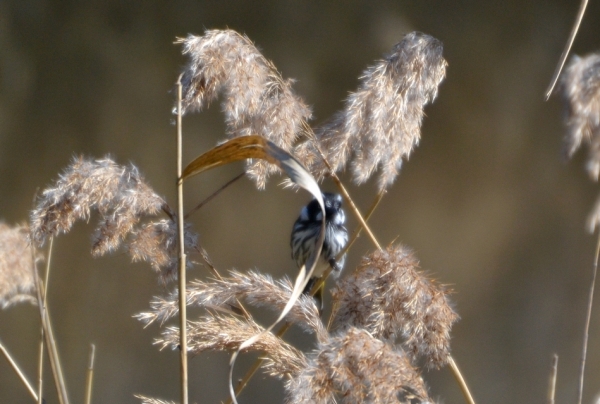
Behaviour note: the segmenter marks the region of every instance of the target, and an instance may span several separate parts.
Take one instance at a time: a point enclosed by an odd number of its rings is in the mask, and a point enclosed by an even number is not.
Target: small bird
[[[342,198],[340,194],[323,193],[325,209],[325,235],[322,250],[314,271],[303,293],[309,293],[314,284],[323,274],[328,267],[332,268],[335,275],[340,275],[346,259],[346,254],[337,259],[338,255],[348,243],[348,233],[345,227],[345,214],[342,208]],[[292,256],[299,269],[304,265],[316,246],[322,219],[322,213],[318,200],[314,199],[303,207],[298,218],[294,224],[291,235],[291,242]],[[315,295],[321,311],[323,307],[322,286]]]

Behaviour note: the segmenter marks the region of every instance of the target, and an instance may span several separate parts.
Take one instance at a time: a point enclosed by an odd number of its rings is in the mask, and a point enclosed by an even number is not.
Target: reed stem
[[[182,85],[181,81],[182,75],[180,75],[176,83],[177,89],[177,174],[178,182],[177,180],[178,221],[179,267],[178,273],[179,283],[178,288],[179,298],[180,352],[181,401],[182,404],[188,404],[188,360],[187,337],[186,273],[186,259],[185,250],[184,227],[183,193],[182,168]]]

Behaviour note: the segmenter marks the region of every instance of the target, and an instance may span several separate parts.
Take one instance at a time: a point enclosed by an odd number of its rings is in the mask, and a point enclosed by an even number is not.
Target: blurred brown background
[[[288,78],[297,78],[295,89],[314,109],[316,124],[330,116],[356,86],[359,73],[409,32],[417,29],[443,41],[449,66],[436,103],[426,109],[422,141],[373,218],[372,226],[382,244],[397,239],[415,249],[423,268],[455,290],[453,297],[462,319],[453,330],[453,352],[479,403],[545,402],[551,354],[560,354],[557,403],[574,402],[584,319],[595,241],[583,227],[597,195],[597,184],[590,182],[583,168],[585,152],[566,165],[561,161],[562,107],[556,95],[547,103],[542,98],[579,7],[578,1],[552,0],[510,1],[262,1],[93,1],[1,0],[0,5],[0,219],[12,224],[26,220],[34,193],[49,184],[76,154],[100,157],[110,152],[119,163],[135,163],[157,191],[174,204],[175,148],[171,90],[184,61],[173,39],[210,28],[231,28],[247,34]],[[78,223],[72,232],[57,239],[50,283],[49,301],[72,402],[82,402],[89,343],[97,344],[94,403],[135,403],[134,392],[178,401],[178,354],[151,346],[160,329],[155,324],[146,329],[131,315],[147,309],[150,297],[167,292],[146,264],[131,265],[123,254],[93,260],[89,253],[92,224]],[[281,189],[277,177],[260,193],[244,178],[194,216],[194,224],[206,249],[221,270],[258,268],[278,276],[295,272],[287,244],[291,226],[308,195]],[[34,381],[39,335],[39,317],[34,307],[22,305],[0,312],[0,338]],[[191,359],[190,402],[215,403],[226,397],[227,355],[211,354]],[[224,126],[218,102],[206,112],[185,118],[185,162],[210,148],[223,136]],[[594,307],[584,401],[589,404],[600,391],[600,302]],[[185,193],[188,209],[242,170],[240,165],[215,170],[191,181]],[[591,1],[573,51],[579,55],[600,49],[600,1]],[[448,369],[424,372],[433,396],[450,403],[463,401]],[[0,403],[26,403],[32,401],[4,360],[0,360]],[[258,376],[241,397],[241,402],[282,402],[281,384]],[[375,195],[373,184],[350,190],[364,210]],[[346,271],[371,247],[364,237],[352,252]],[[309,350],[313,340],[296,331],[289,338]],[[57,402],[49,371],[45,396],[50,404]],[[198,266],[189,277],[206,276],[206,270]],[[240,376],[249,359],[237,365]]]

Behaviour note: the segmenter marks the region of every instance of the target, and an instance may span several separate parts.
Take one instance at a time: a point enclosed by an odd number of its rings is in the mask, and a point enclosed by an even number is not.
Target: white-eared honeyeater
[[[342,208],[342,198],[340,194],[323,193],[325,208],[325,235],[321,254],[311,278],[303,293],[308,293],[312,288],[314,284],[323,274],[328,267],[332,267],[334,275],[339,275],[344,266],[346,255],[336,258],[346,245],[348,241],[348,233],[345,227],[345,214]],[[298,218],[294,224],[291,235],[292,258],[296,261],[298,268],[302,267],[315,248],[321,226],[322,212],[319,203],[314,199],[303,207]],[[321,310],[323,302],[322,296],[323,286],[315,294]]]

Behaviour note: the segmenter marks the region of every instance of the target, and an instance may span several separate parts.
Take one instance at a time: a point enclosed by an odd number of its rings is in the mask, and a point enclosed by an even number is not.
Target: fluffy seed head
[[[21,302],[28,302],[35,303],[36,299],[33,293],[35,287],[34,272],[34,265],[31,251],[31,247],[28,241],[28,227],[20,225],[12,227],[0,222],[0,307],[4,309],[14,304]]]
[[[430,36],[415,31],[404,37],[385,58],[363,72],[358,90],[350,95],[346,101],[344,109],[333,116],[329,122],[314,130],[319,147],[335,171],[343,169],[354,154],[354,158],[351,164],[355,182],[360,184],[366,181],[376,169],[380,168],[379,187],[381,191],[391,185],[399,172],[403,159],[408,159],[413,149],[419,142],[424,106],[435,99],[439,85],[445,76],[446,62],[442,56],[443,47],[441,42]],[[312,139],[295,147],[295,154],[309,167],[314,175],[320,178],[327,174],[327,169],[317,152]]]
[[[314,354],[309,357],[307,365],[287,383],[288,404],[315,403],[329,403],[336,402],[336,396],[343,404],[366,403],[372,404],[387,403],[422,403],[430,401],[423,380],[402,351],[395,351],[390,346],[375,338],[365,331],[350,327],[345,332],[322,343]]]
[[[232,30],[207,30],[203,36],[189,36],[178,41],[183,44],[183,53],[189,55],[190,60],[184,71],[182,79],[183,97],[183,112],[190,110],[201,110],[217,97],[219,92],[223,93],[223,107],[229,138],[248,135],[260,135],[286,150],[290,150],[299,132],[307,128],[307,121],[311,116],[311,111],[292,90],[292,81],[283,79],[273,64],[263,56],[248,38]],[[268,176],[277,170],[274,166],[262,161],[254,161],[248,167],[248,174],[256,183],[259,188],[264,188]]]
[[[31,240],[41,246],[49,235],[56,235],[69,232],[76,220],[88,220],[93,212],[97,212],[100,217],[99,224],[94,233],[92,245],[92,254],[97,257],[116,250],[125,242],[128,251],[134,261],[148,261],[156,271],[160,273],[164,282],[172,279],[176,270],[177,250],[176,218],[139,225],[143,217],[156,215],[161,210],[171,212],[163,198],[157,195],[145,181],[135,166],[122,166],[117,164],[109,157],[97,160],[86,159],[79,157],[74,160],[52,187],[46,188],[31,215]],[[186,224],[185,237],[185,247],[189,250],[197,250],[197,237]]]
[[[412,359],[422,355],[429,367],[439,367],[447,363],[450,347],[450,329],[458,317],[450,305],[446,292],[443,288],[424,276],[418,269],[418,262],[409,249],[401,245],[387,247],[386,251],[377,251],[363,258],[357,270],[349,277],[341,281],[333,292],[334,304],[337,308],[332,325],[332,330],[343,330],[353,327],[362,328],[373,334],[374,337],[393,342],[400,338],[402,347]]]
[[[188,306],[198,306],[208,308],[220,308],[236,303],[236,299],[246,302],[256,307],[266,307],[279,313],[283,310],[290,298],[293,286],[289,279],[285,278],[280,281],[274,281],[270,276],[253,271],[246,273],[231,271],[230,276],[221,279],[208,282],[197,280],[191,281],[186,293]],[[286,318],[287,320],[299,325],[307,331],[316,334],[319,340],[327,339],[327,334],[313,299],[302,294]],[[178,300],[178,293],[174,292],[166,298],[156,297],[151,301],[151,312],[139,313],[136,317],[147,324],[157,321],[163,323],[179,313]]]
[[[97,160],[90,160],[79,157],[66,169],[54,186],[44,190],[41,197],[31,215],[31,232],[33,241],[41,246],[48,235],[55,235],[68,232],[77,219],[89,220],[91,210],[95,210],[102,216],[94,238],[92,251],[94,255],[102,255],[117,248],[122,240],[138,221],[142,215],[152,215],[157,213],[165,203],[144,181],[136,167],[132,165],[128,167],[120,166],[108,157]]]
[[[564,144],[564,153],[569,159],[580,146],[582,141],[587,142],[590,146],[587,169],[590,176],[597,181],[600,173],[600,54],[591,54],[584,57],[573,56],[561,79],[561,90],[566,108],[565,121],[567,128]]]
[[[146,223],[132,230],[131,235],[131,239],[128,243],[127,250],[134,262],[143,261],[148,262],[155,271],[161,275],[161,279],[165,282],[174,280],[177,275],[178,265],[178,240],[177,223],[170,219]],[[192,231],[190,224],[185,224],[184,241],[186,251],[198,251],[198,235]],[[186,262],[188,269],[194,264],[189,258]]]
[[[190,353],[197,354],[207,351],[225,351],[229,352],[237,350],[241,344],[253,336],[261,333],[264,329],[250,319],[239,319],[234,317],[211,314],[207,316],[201,317],[199,321],[188,321],[188,348]],[[263,366],[269,375],[279,378],[287,378],[306,366],[304,354],[278,337],[269,332],[264,334],[256,343],[250,346],[247,350],[256,351],[264,351],[267,356],[267,363]],[[169,327],[163,331],[162,337],[155,342],[163,348],[169,346],[175,350],[180,344],[179,328]]]

